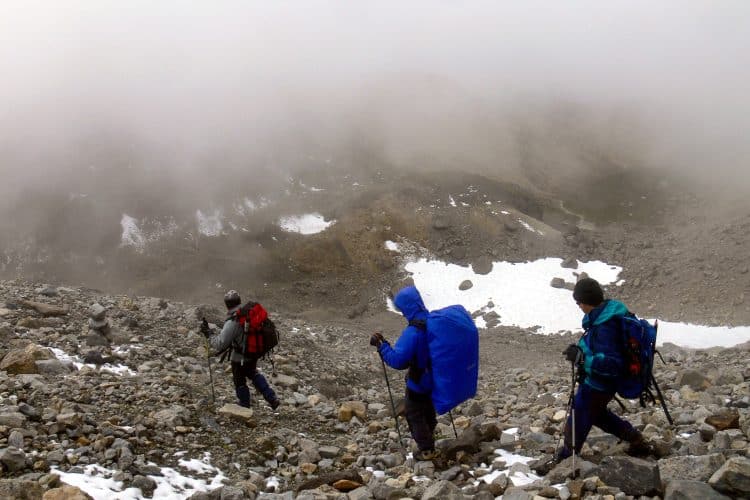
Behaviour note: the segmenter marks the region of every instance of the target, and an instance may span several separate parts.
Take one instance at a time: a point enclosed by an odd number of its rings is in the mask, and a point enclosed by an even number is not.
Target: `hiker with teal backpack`
[[[629,443],[628,454],[639,456],[649,455],[651,448],[643,435],[629,423],[610,411],[607,406],[615,397],[617,393],[625,393],[625,398],[648,389],[649,380],[644,387],[636,380],[638,373],[632,377],[627,373],[631,368],[636,372],[641,372],[641,361],[629,355],[627,337],[631,329],[653,328],[643,320],[637,320],[623,303],[613,299],[605,300],[602,288],[596,280],[585,277],[576,283],[573,294],[574,300],[584,314],[582,322],[584,333],[578,343],[569,345],[563,353],[578,373],[579,387],[571,402],[571,407],[563,431],[564,445],[555,458],[558,461],[579,453],[592,427],[595,426]],[[652,338],[655,344],[655,330]],[[650,346],[652,356],[654,346]]]
[[[478,332],[469,314],[462,306],[456,305],[434,311],[428,311],[417,288],[413,286],[408,286],[399,291],[393,298],[394,305],[403,315],[408,323],[393,347],[379,332],[371,335],[370,344],[377,348],[383,362],[393,368],[400,370],[408,369],[406,380],[405,415],[413,438],[419,448],[414,457],[418,460],[431,460],[436,456],[434,434],[438,414],[446,413],[462,402],[476,395],[478,368]]]
[[[266,311],[259,304],[252,302],[242,305],[239,293],[231,289],[224,297],[224,302],[227,309],[227,318],[219,334],[213,336],[206,320],[204,318],[201,329],[215,355],[228,354],[230,359],[235,390],[239,406],[250,407],[251,395],[247,382],[248,380],[274,410],[281,404],[264,375],[257,370],[257,363],[260,357],[277,344],[266,341],[264,346],[263,326],[269,325],[274,328],[272,334],[276,336],[274,324],[268,320]]]

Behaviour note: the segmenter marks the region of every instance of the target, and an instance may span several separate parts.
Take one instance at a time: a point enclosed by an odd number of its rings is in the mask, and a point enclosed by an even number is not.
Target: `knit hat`
[[[598,282],[591,278],[583,278],[577,282],[574,288],[573,295],[576,302],[593,306],[597,306],[603,302],[604,298],[603,290]]]

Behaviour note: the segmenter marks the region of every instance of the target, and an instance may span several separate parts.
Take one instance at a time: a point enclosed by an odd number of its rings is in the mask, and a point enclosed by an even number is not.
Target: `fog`
[[[129,168],[188,190],[213,178],[216,184],[236,170],[292,166],[290,158],[316,150],[332,154],[355,143],[402,167],[433,166],[479,170],[488,174],[523,177],[523,148],[533,148],[535,161],[573,170],[588,150],[618,162],[695,176],[712,184],[747,188],[750,120],[750,29],[750,5],[747,1],[471,2],[262,2],[40,1],[5,1],[0,4],[0,171],[4,204],[12,204],[32,186],[37,190],[70,189],[92,169]]]

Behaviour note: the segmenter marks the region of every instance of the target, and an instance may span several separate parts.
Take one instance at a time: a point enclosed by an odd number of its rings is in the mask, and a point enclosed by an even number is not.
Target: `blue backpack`
[[[651,390],[653,382],[653,365],[656,352],[656,338],[657,328],[644,319],[639,319],[634,315],[630,314],[622,317],[623,346],[624,374],[618,380],[616,391],[619,395],[627,399],[640,399],[642,404],[648,399],[654,400]]]
[[[471,317],[463,306],[455,305],[430,312],[426,322],[414,321],[409,323],[425,332],[427,336],[430,356],[430,370],[433,381],[432,402],[438,414],[443,414],[476,395],[479,363],[479,342],[478,331]]]

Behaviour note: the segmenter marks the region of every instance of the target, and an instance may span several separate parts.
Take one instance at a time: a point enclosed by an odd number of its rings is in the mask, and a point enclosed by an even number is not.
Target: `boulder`
[[[659,466],[661,478],[665,481],[673,480],[706,481],[724,464],[725,460],[724,456],[718,453],[707,455],[693,455],[677,456],[661,459],[659,462]]]
[[[681,387],[687,385],[693,390],[698,391],[702,391],[708,388],[711,384],[709,379],[704,374],[699,371],[691,369],[687,369],[679,373],[677,377],[677,386]]]
[[[750,497],[750,459],[743,457],[733,457],[726,462],[720,469],[715,472],[709,480],[708,484],[717,490],[727,495],[739,498],[745,498]]]
[[[568,257],[561,262],[561,267],[566,268],[573,269],[577,269],[578,267],[578,262],[576,258],[572,257]]]
[[[451,500],[449,499],[462,500],[464,497],[460,489],[452,483],[444,480],[440,480],[433,483],[427,488],[422,496],[422,500],[442,499]]]
[[[68,374],[75,369],[74,365],[69,362],[65,363],[57,359],[37,360],[36,362],[37,373],[42,375],[55,376]]]
[[[602,459],[599,465],[585,475],[589,477],[596,474],[606,485],[618,487],[628,495],[637,496],[647,495],[651,496],[659,494],[662,487],[660,473],[659,464],[636,458],[623,456],[609,456]]]
[[[338,419],[342,422],[348,422],[355,416],[362,421],[366,419],[367,412],[365,403],[358,401],[346,401],[340,406],[338,412]]]
[[[106,313],[106,308],[99,303],[95,303],[90,306],[89,311],[89,317],[96,321],[101,321],[105,319]]]
[[[477,261],[472,262],[471,266],[474,273],[480,275],[486,275],[492,271],[494,264],[489,256],[482,256],[475,260]]]
[[[249,426],[255,426],[256,424],[253,414],[253,409],[243,407],[236,404],[227,404],[218,410],[218,413],[223,416],[243,423]]]
[[[740,429],[739,423],[740,417],[739,411],[735,409],[722,409],[721,411],[706,418],[704,422],[721,431],[728,429]]]
[[[92,500],[91,496],[81,490],[77,487],[68,485],[64,485],[61,487],[51,489],[44,493],[41,500]]]
[[[552,288],[556,288],[560,289],[565,288],[565,283],[564,279],[557,277],[551,279],[550,285]]]
[[[12,447],[8,447],[0,450],[0,462],[5,470],[12,472],[17,472],[23,470],[26,466],[26,456],[23,451]]]
[[[19,412],[15,411],[3,410],[0,414],[0,426],[4,426],[10,428],[22,428],[26,421],[26,416]]]
[[[14,349],[9,351],[5,356],[0,363],[0,371],[6,371],[10,374],[39,374],[36,363],[38,360],[53,359],[53,355],[49,349],[33,344],[29,344],[23,349]]]
[[[718,492],[704,482],[699,481],[674,479],[667,482],[665,491],[664,500],[728,500],[730,498]]]
[[[474,286],[473,285],[472,281],[468,280],[463,280],[459,286],[459,290],[464,291],[472,288]]]
[[[2,479],[0,482],[0,498],[19,500],[36,500],[41,499],[44,491],[42,487],[38,481],[14,479]]]

